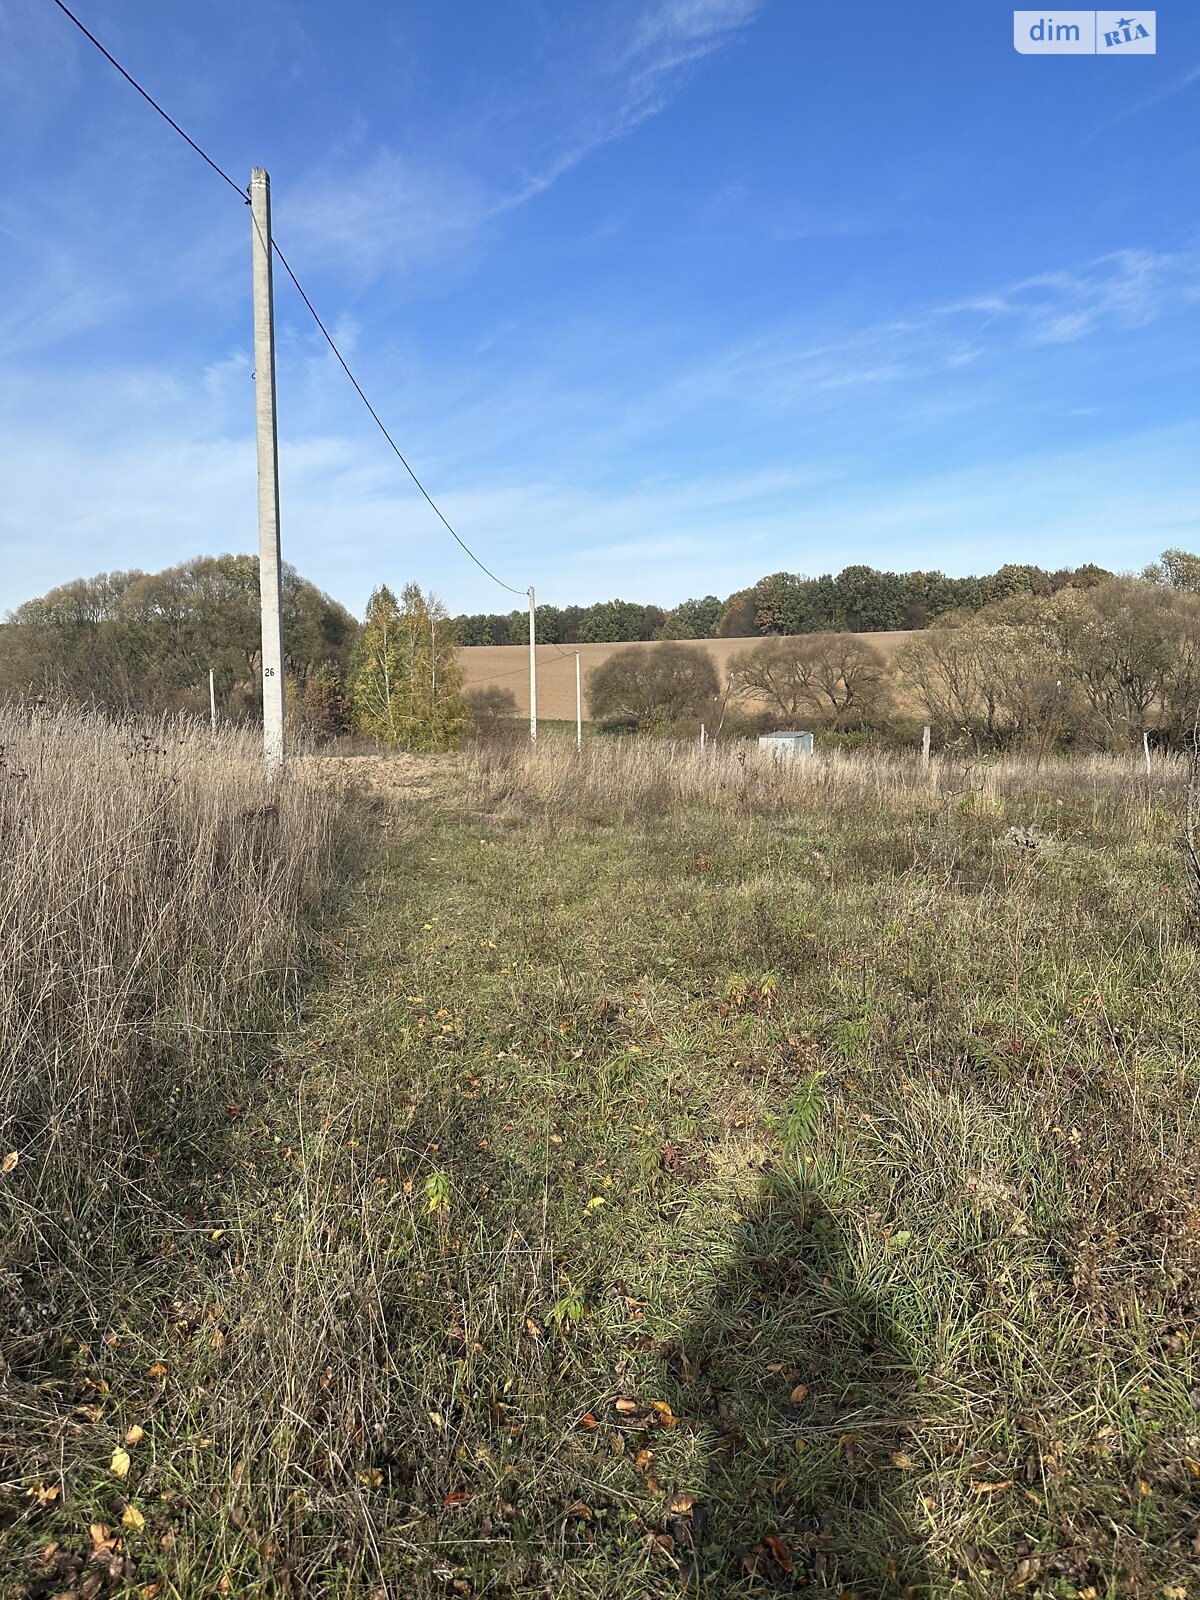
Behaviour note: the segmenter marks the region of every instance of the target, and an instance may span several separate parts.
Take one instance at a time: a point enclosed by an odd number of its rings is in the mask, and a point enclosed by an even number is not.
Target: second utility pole
[[[252,219],[252,247],[255,379],[258,486],[259,559],[264,748],[265,765],[271,775],[281,772],[284,761],[284,661],[281,592],[278,462],[271,233],[270,180],[265,169],[252,169],[249,191]]]
[[[537,695],[536,672],[536,627],[534,586],[528,588],[529,606],[529,667],[530,689],[530,736],[532,743],[537,741]]]

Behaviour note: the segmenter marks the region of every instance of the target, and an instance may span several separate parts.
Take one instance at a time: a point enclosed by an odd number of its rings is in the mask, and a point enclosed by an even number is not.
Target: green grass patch
[[[1200,1380],[1194,1359],[1200,1267],[1197,951],[1176,932],[1173,797],[1154,812],[1042,786],[966,807],[936,791],[738,812],[695,800],[629,816],[584,793],[557,812],[486,775],[443,780],[440,803],[417,805],[380,837],[353,910],[268,1070],[245,1082],[238,1112],[193,1151],[192,1199],[123,1270],[86,1333],[76,1306],[52,1380],[60,1433],[24,1455],[7,1547],[27,1592],[49,1595],[81,1581],[54,1564],[72,1552],[108,1586],[158,1584],[157,1595],[613,1596],[764,1594],[1138,1596],[1183,1600],[1200,1559]],[[97,1565],[89,1522],[115,1529],[121,1552]],[[128,1477],[114,1478],[111,1453],[134,1426]]]

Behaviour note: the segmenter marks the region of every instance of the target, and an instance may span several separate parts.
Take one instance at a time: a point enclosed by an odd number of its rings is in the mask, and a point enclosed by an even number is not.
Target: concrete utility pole
[[[265,763],[270,774],[280,773],[284,763],[284,661],[282,616],[277,429],[271,234],[270,181],[266,170],[255,168],[251,173],[249,189],[252,218],[253,297],[258,490],[259,560],[264,746]]]
[[[217,714],[215,692],[214,670],[210,667],[209,672],[210,706],[210,715],[212,735],[215,739],[217,732]]]
[[[581,750],[582,744],[582,713],[580,653],[577,649],[575,656],[576,704],[577,742],[577,750]]]
[[[529,606],[529,669],[530,691],[530,734],[531,742],[537,742],[537,695],[536,672],[536,636],[535,595],[534,586],[528,588]]]
[[[922,763],[923,767],[929,767],[931,748],[931,729],[929,725],[925,725],[923,729],[922,746]]]

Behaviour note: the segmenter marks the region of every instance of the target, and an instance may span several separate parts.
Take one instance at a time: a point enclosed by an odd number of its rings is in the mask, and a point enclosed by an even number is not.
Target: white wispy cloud
[[[605,482],[575,479],[527,461],[494,468],[436,462],[432,472],[444,510],[489,566],[519,588],[532,581],[546,600],[561,603],[621,593],[669,604],[697,591],[729,592],[774,569],[825,571],[858,560],[902,568],[938,565],[954,573],[992,567],[1000,557],[1056,563],[1092,558],[1117,566],[1137,566],[1167,544],[1194,544],[1200,484],[1200,439],[1194,426],[1099,439],[1086,450],[1014,450],[965,468],[908,473],[875,470],[869,452],[759,457],[724,471],[704,466],[649,476],[626,469]],[[0,387],[0,547],[4,554],[1,606],[9,606],[79,573],[133,566],[157,568],[201,551],[256,548],[254,463],[246,361],[237,355],[214,363],[189,383],[149,369],[78,374],[33,386]],[[511,598],[492,587],[449,540],[387,453],[369,435],[287,429],[281,440],[284,552],[301,570],[357,610],[375,583],[413,578],[443,594],[453,610],[506,609]],[[82,405],[89,389],[104,393],[103,407]],[[464,459],[486,440],[459,441]]]
[[[975,371],[984,372],[1012,352],[1076,343],[1095,334],[1141,328],[1200,302],[1200,252],[1156,252],[1140,247],[1110,253],[1077,267],[1031,275],[998,288],[923,307],[831,337],[811,339],[808,319],[726,347],[674,376],[627,419],[635,429],[647,414],[680,412],[723,399],[770,411],[823,408],[869,394]]]
[[[1200,79],[1200,64],[1195,64],[1181,75],[1153,94],[1139,99],[1124,106],[1089,130],[1080,143],[1088,143],[1113,127],[1161,104],[1184,92]]]
[[[761,8],[764,0],[661,0],[658,4],[649,5],[637,19],[630,44],[630,54],[650,50],[665,44],[673,54],[698,48],[707,49],[752,20]]]
[[[1100,329],[1142,327],[1179,305],[1200,301],[1200,252],[1157,252],[1142,248],[1129,248],[1107,254],[1078,269],[1032,275],[999,291],[953,303],[938,314],[945,316],[976,312],[1007,319],[1030,344],[1069,344]]]
[[[385,271],[403,276],[451,257],[479,230],[493,204],[479,184],[449,164],[420,163],[386,148],[348,169],[344,163],[329,163],[314,171],[300,185],[288,185],[281,211],[291,252],[307,266],[347,266],[362,276]]]
[[[289,189],[286,208],[288,229],[311,262],[347,265],[360,274],[405,273],[459,257],[488,224],[534,200],[603,147],[627,136],[666,108],[690,67],[731,43],[754,19],[766,0],[653,0],[622,25],[615,22],[571,68],[558,92],[525,104],[504,130],[484,124],[476,136],[486,159],[465,151],[458,160],[415,160],[390,148],[377,148],[364,158],[344,152]],[[521,138],[506,152],[493,149],[496,139],[511,140],[514,125]]]

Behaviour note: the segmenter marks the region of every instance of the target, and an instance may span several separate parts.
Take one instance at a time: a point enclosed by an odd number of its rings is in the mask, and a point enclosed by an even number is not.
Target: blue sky
[[[1011,8],[986,0],[574,0],[430,0],[406,5],[224,0],[172,8],[145,0],[77,0],[81,18],[240,183],[257,164],[272,172],[276,235],[386,421],[459,531],[506,581],[557,604],[620,595],[670,604],[690,594],[732,591],[775,569],[816,573],[854,562],[965,573],[1016,560],[1137,568],[1167,544],[1200,545],[1200,118],[1200,7],[1159,6],[1156,57],[1028,57],[1013,52]],[[8,154],[0,199],[0,608],[76,575],[256,547],[247,211],[45,0],[0,0],[0,137]],[[376,582],[418,580],[458,611],[515,605],[461,555],[411,488],[285,282],[277,283],[284,556],[357,611]]]

